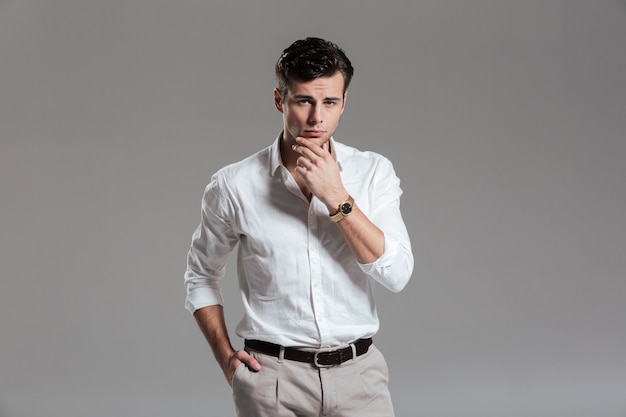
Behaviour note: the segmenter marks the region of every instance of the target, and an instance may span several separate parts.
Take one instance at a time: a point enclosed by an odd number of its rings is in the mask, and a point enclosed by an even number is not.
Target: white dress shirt
[[[356,261],[336,224],[330,219],[327,207],[314,196],[309,203],[280,159],[280,135],[271,146],[241,161],[223,168],[213,175],[205,190],[202,202],[201,223],[193,234],[185,276],[187,294],[185,306],[191,312],[209,305],[223,304],[219,283],[229,254],[238,243],[237,271],[245,314],[235,330],[241,338],[262,340],[286,346],[312,347],[343,346],[359,338],[374,336],[378,329],[379,322],[373,295],[376,281],[391,291],[398,292],[407,284],[413,269],[413,258],[408,234],[400,213],[400,183],[389,160],[374,152],[363,152],[332,140],[332,147],[344,186],[360,209],[385,234],[384,254],[372,264],[361,264]]]

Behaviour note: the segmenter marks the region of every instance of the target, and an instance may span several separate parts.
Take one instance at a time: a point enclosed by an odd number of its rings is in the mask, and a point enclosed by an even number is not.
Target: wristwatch
[[[331,220],[334,222],[338,222],[349,215],[352,211],[354,203],[354,199],[349,195],[347,200],[340,204],[339,207],[338,212],[330,216]]]

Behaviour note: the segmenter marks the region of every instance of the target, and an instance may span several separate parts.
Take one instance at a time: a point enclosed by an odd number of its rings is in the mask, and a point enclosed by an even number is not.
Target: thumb
[[[246,366],[247,366],[254,371],[259,371],[261,370],[261,366],[259,362],[252,356],[245,351],[240,351],[237,356],[240,361],[246,364]]]

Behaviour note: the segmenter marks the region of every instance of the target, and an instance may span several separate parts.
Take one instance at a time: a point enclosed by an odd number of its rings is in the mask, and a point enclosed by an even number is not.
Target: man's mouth
[[[325,133],[325,131],[321,130],[305,130],[305,133],[306,137],[317,138],[322,137]]]

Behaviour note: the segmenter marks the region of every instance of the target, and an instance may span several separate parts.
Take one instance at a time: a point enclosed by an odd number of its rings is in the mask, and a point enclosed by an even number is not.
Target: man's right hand
[[[202,332],[210,345],[214,355],[224,374],[228,382],[232,387],[232,381],[236,368],[243,362],[252,371],[257,372],[261,370],[261,364],[244,350],[235,351],[232,347],[228,335],[224,318],[223,309],[222,305],[213,305],[198,309],[194,312],[194,316]]]
[[[261,366],[259,362],[247,352],[244,350],[240,350],[238,351],[234,351],[228,358],[225,364],[222,365],[222,369],[227,380],[230,386],[232,386],[233,377],[236,370],[242,362],[247,367],[254,372],[257,372],[261,370]]]

